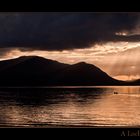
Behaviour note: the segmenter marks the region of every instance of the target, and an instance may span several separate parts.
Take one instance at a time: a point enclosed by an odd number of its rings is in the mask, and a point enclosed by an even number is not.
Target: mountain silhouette
[[[82,85],[83,86],[106,85],[120,85],[124,83],[125,82],[121,81],[115,79],[111,77],[106,73],[94,65],[83,62],[78,63],[73,65],[61,63],[56,61],[37,56],[23,56],[21,57],[9,60],[0,61],[0,85],[3,86],[75,86],[73,85],[78,86]]]

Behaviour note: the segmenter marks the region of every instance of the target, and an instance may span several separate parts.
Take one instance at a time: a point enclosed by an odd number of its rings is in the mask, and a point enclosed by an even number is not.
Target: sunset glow
[[[59,61],[60,62],[72,64],[79,62],[84,61],[88,63],[93,64],[99,67],[110,75],[120,80],[133,80],[139,78],[140,78],[139,72],[140,68],[138,64],[140,63],[139,57],[140,55],[140,42],[135,43],[123,42],[119,42],[115,43],[111,42],[104,44],[100,45],[96,45],[92,47],[88,48],[80,49],[67,50],[59,51],[51,51],[35,50],[31,51],[25,50],[23,51],[17,48],[14,49],[6,53],[1,59],[2,60],[6,59],[15,58],[24,55],[36,55],[50,59]]]
[[[63,63],[74,64],[83,61],[95,65],[112,77],[116,78],[120,80],[132,80],[140,78],[140,65],[139,67],[140,61],[139,57],[140,55],[140,14],[130,13],[81,13],[71,12],[67,13],[57,12],[30,12],[26,13],[14,12],[15,13],[10,12],[8,13],[0,13],[0,22],[1,20],[0,33],[1,38],[0,41],[0,60],[4,60],[9,59],[16,58],[20,56],[24,56],[35,55],[58,61]]]

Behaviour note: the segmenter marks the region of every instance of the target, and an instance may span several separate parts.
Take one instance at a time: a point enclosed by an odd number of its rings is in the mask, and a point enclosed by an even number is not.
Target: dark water
[[[105,126],[110,127],[117,126],[140,127],[140,87],[117,87],[114,86],[110,87],[81,87],[73,88],[75,87],[67,88],[69,87],[61,88],[27,88],[1,89],[0,90],[0,127],[10,127],[14,126],[25,127],[60,127],[65,126],[69,127],[73,126],[88,127],[88,126],[93,127],[101,127]],[[114,94],[113,95],[114,91],[120,94]]]

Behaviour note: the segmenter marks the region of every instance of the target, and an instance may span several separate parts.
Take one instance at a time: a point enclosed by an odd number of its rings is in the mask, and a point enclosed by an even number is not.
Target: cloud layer
[[[79,48],[85,48],[95,45],[93,44],[98,44],[105,43],[111,41],[115,42],[120,41],[126,41],[135,42],[140,41],[140,34],[133,34],[137,27],[137,31],[139,30],[138,26],[140,17],[140,13],[77,13],[59,13],[51,12],[53,13],[41,12],[32,12],[30,13],[0,13],[0,48],[21,48],[22,51],[29,49],[30,50],[50,50],[48,51],[57,50],[65,50]],[[125,35],[122,34],[125,33]]]

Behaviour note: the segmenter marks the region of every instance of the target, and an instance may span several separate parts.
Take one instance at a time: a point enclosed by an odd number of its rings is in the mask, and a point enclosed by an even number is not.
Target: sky
[[[110,13],[76,12],[14,12],[0,12],[0,60],[15,58],[24,55],[36,55],[44,57],[50,59],[56,60],[60,62],[72,64],[83,61],[97,66],[114,78],[121,80],[131,80],[140,78],[140,58],[140,13]]]

